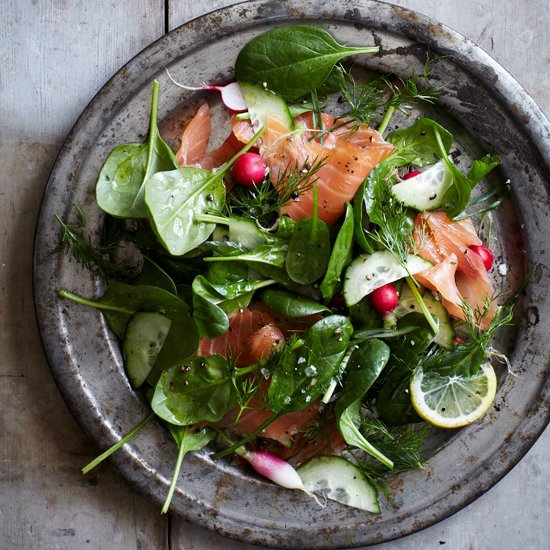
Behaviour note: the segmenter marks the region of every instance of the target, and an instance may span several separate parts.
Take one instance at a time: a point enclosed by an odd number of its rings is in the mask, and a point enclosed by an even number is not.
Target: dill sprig
[[[51,254],[62,252],[67,253],[72,253],[73,257],[83,266],[99,276],[103,281],[107,282],[113,278],[126,278],[127,270],[122,266],[111,260],[110,256],[116,248],[120,232],[118,224],[105,222],[103,226],[99,238],[99,242],[96,246],[84,235],[85,223],[84,215],[81,205],[76,205],[76,221],[72,224],[66,224],[56,213],[54,217],[61,229],[58,242]]]
[[[369,418],[362,420],[361,431],[371,443],[394,463],[393,474],[415,469],[424,469],[426,462],[424,444],[432,429],[427,423],[420,426],[408,426],[404,428],[390,428],[378,419]],[[367,478],[386,498],[391,498],[388,483],[388,469],[382,464],[366,455],[360,459],[355,456],[358,465]]]
[[[228,206],[231,212],[236,212],[244,217],[258,222],[261,227],[271,227],[276,220],[279,210],[291,201],[296,200],[313,186],[317,180],[316,174],[325,162],[324,158],[310,162],[308,158],[301,166],[296,162],[293,166],[289,163],[281,173],[279,173],[275,182],[266,179],[259,185],[250,187],[236,186],[230,194]]]

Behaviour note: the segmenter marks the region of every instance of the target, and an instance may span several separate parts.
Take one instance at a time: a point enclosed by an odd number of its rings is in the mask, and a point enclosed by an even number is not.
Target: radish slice
[[[205,84],[198,87],[187,86],[176,81],[171,75],[167,69],[166,69],[169,79],[177,86],[190,91],[209,90],[220,92],[222,101],[229,110],[236,112],[243,112],[247,110],[247,106],[239,84],[237,82],[233,82],[224,86],[208,85]]]

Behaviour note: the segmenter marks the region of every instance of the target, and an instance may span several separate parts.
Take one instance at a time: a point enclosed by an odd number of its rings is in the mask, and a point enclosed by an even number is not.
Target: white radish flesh
[[[290,489],[297,489],[305,491],[302,481],[295,469],[285,461],[271,454],[264,451],[246,451],[248,450],[237,453],[249,462],[256,472],[269,479],[280,486]]]

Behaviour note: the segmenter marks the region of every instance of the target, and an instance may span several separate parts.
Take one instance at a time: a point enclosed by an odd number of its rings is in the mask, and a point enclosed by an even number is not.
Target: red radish
[[[272,481],[280,486],[290,489],[298,489],[315,499],[318,504],[323,507],[316,496],[306,490],[301,479],[295,469],[285,461],[265,451],[250,451],[240,447],[234,451],[249,462],[256,472]]]
[[[247,187],[261,183],[265,177],[267,170],[266,164],[261,156],[257,153],[247,152],[237,158],[234,164],[232,171],[234,181],[239,184]]]
[[[494,261],[494,256],[492,252],[486,247],[482,245],[471,245],[469,248],[475,253],[480,256],[482,260],[486,270],[488,271],[492,268]]]
[[[192,91],[207,90],[217,91],[221,93],[221,99],[225,106],[230,110],[236,112],[243,112],[247,110],[247,106],[239,84],[237,82],[233,82],[224,86],[208,85],[203,85],[199,87],[193,87],[184,85],[175,81],[166,68],[167,74],[174,84],[184,89]]]
[[[454,346],[456,347],[464,343],[464,341],[460,336],[456,336],[454,340]]]
[[[389,283],[374,290],[371,294],[371,303],[374,309],[382,316],[386,316],[392,312],[396,307],[399,301],[399,297],[397,291],[393,285]]]
[[[417,170],[413,170],[405,174],[402,178],[403,180],[407,180],[417,176],[421,174],[421,171]]]

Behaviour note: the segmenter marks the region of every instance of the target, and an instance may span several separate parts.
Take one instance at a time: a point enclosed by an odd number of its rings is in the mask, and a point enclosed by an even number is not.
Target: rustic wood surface
[[[76,0],[1,0],[0,19],[0,163],[2,167],[0,213],[3,237],[0,243],[0,549],[193,549],[243,550],[252,546],[223,538],[175,517],[161,517],[156,506],[139,494],[108,465],[102,466],[92,477],[82,477],[79,470],[97,451],[84,437],[68,411],[54,383],[42,351],[33,311],[31,272],[34,227],[48,173],[64,139],[79,114],[110,76],[139,51],[169,30],[200,14],[234,3],[230,0],[130,0],[83,2]],[[493,489],[462,511],[433,527],[400,540],[375,547],[382,549],[430,548],[470,549],[548,549],[550,534],[550,499],[547,488],[550,477],[550,433],[548,429],[518,466]],[[437,19],[474,40],[509,70],[525,87],[542,109],[550,115],[550,44],[548,0],[464,0],[457,2],[434,0],[394,0],[396,4],[415,9]]]

